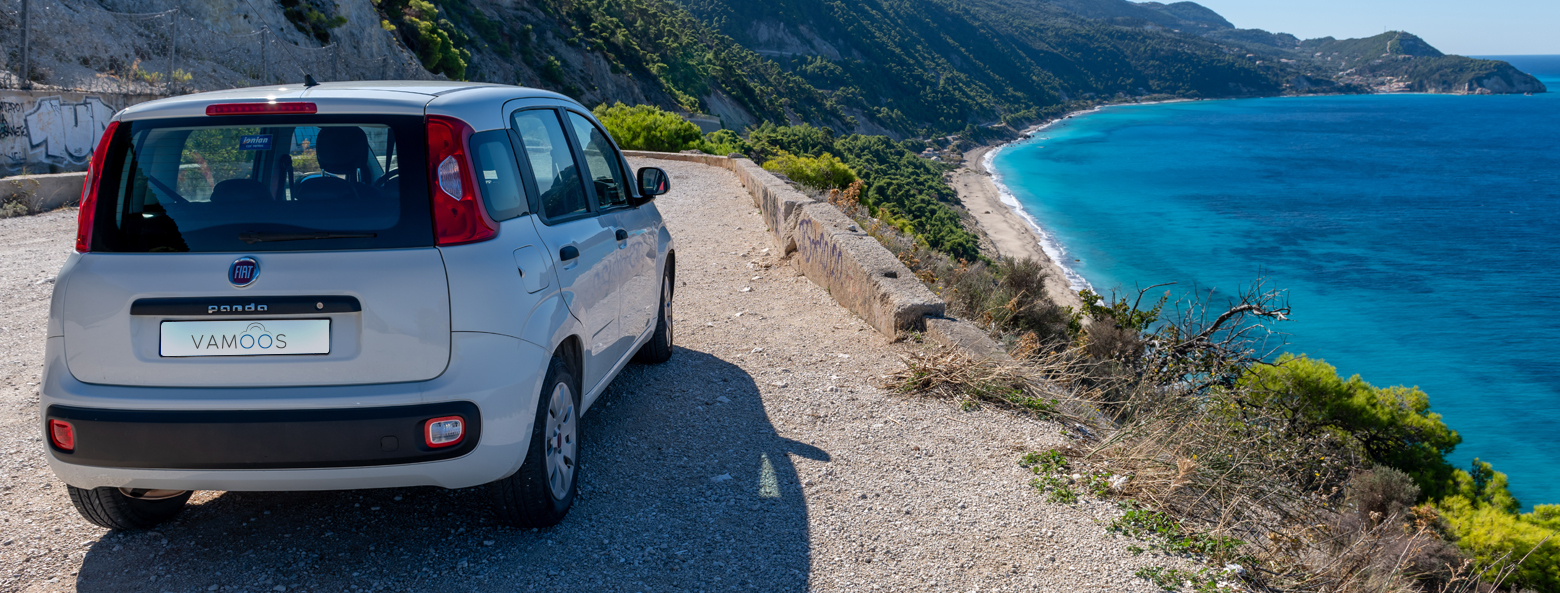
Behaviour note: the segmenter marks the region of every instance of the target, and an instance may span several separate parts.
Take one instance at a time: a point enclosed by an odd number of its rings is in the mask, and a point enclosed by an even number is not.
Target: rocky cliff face
[[[1548,91],[1547,87],[1540,81],[1531,75],[1518,71],[1514,67],[1502,62],[1502,66],[1487,76],[1470,80],[1466,82],[1460,92],[1468,94],[1504,94],[1527,93],[1544,93]]]
[[[336,0],[332,14],[346,19],[344,25],[331,29],[331,45],[298,30],[287,18],[281,5],[273,1],[238,2],[225,0],[34,0],[30,76],[34,84],[49,88],[126,93],[174,93],[301,81],[305,72],[324,80],[350,78],[430,78],[414,57],[399,41],[380,27],[377,12],[370,0]],[[15,31],[21,27],[14,14],[0,10],[0,29]],[[5,65],[8,72],[20,72],[19,56],[12,52]],[[7,86],[14,88],[20,81],[12,77]]]

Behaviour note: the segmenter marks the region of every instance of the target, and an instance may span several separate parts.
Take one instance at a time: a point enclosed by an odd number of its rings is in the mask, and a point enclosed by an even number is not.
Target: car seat
[[[264,201],[272,198],[263,183],[246,178],[237,178],[221,181],[215,185],[209,198],[211,203],[235,203]]]
[[[314,146],[319,165],[327,175],[307,179],[297,184],[296,199],[303,201],[316,201],[350,199],[375,199],[381,194],[370,184],[372,173],[368,166],[370,154],[366,133],[360,128],[352,126],[321,127]]]

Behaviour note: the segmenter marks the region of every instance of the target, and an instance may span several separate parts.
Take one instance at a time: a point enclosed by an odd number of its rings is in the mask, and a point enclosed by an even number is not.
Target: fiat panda
[[[608,132],[578,102],[554,93],[521,87],[442,82],[379,82],[260,87],[190,95],[134,105],[112,118],[92,155],[80,205],[76,249],[58,275],[51,303],[39,416],[49,463],[83,518],[111,529],[146,528],[174,516],[195,490],[335,490],[434,485],[451,489],[485,485],[500,517],[518,526],[545,527],[562,521],[577,493],[582,415],[631,359],[657,364],[672,357],[675,247],[653,200],[670,188],[664,170],[646,167],[634,174]]]

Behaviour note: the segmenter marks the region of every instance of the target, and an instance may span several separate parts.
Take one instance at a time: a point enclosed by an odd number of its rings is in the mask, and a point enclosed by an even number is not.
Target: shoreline
[[[1076,116],[1099,111],[1110,104],[1072,112],[1053,120],[1032,126],[1022,131],[1023,137],[993,145],[980,146],[964,153],[962,165],[950,174],[950,183],[983,234],[991,241],[999,255],[1019,258],[1030,257],[1040,262],[1047,272],[1046,285],[1047,296],[1058,304],[1081,312],[1082,302],[1078,292],[1083,289],[1093,289],[1087,280],[1069,266],[1061,263],[1064,253],[1062,246],[1045,231],[1036,218],[1025,209],[992,169],[991,163],[996,154],[1008,146],[1033,139],[1033,135]],[[1193,101],[1189,99],[1129,104],[1138,105]]]
[[[986,155],[1001,147],[982,146],[965,153],[965,164],[951,174],[950,181],[961,201],[978,226],[994,245],[999,255],[1020,258],[1030,257],[1040,262],[1047,272],[1045,283],[1047,295],[1052,301],[1077,311],[1081,311],[1081,300],[1070,279],[1075,273],[1063,266],[1043,248],[1045,240],[1026,218],[1002,199],[1005,190],[990,173],[985,170]]]
[[[1034,215],[1025,210],[991,166],[995,154],[1008,146],[1034,139],[1034,135],[1074,117],[1100,111],[1106,108],[1204,101],[1209,99],[1172,99],[1160,101],[1108,104],[1071,112],[1055,119],[1031,126],[1021,132],[1022,138],[974,148],[964,153],[962,165],[950,174],[949,180],[959,198],[982,232],[992,243],[1000,256],[1031,257],[1040,262],[1047,272],[1046,290],[1052,301],[1077,311],[1083,310],[1079,291],[1084,289],[1095,290],[1091,284],[1070,266],[1063,263],[1065,252],[1064,246],[1047,232]]]

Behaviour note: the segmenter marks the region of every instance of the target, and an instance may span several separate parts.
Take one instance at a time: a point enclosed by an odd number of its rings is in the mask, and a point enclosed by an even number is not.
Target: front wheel
[[[642,363],[659,364],[669,360],[673,352],[674,325],[673,304],[673,279],[669,265],[663,277],[659,308],[655,330],[650,340],[636,353],[635,360]]]
[[[106,487],[85,489],[67,485],[70,499],[81,516],[96,525],[110,529],[123,530],[146,529],[167,521],[181,511],[193,493],[189,491],[137,489]]]
[[[489,493],[496,512],[501,520],[513,526],[533,528],[549,527],[560,523],[568,512],[577,493],[579,467],[580,401],[572,374],[562,359],[555,357],[550,361],[543,387],[527,454],[520,469],[511,476],[488,484]]]

